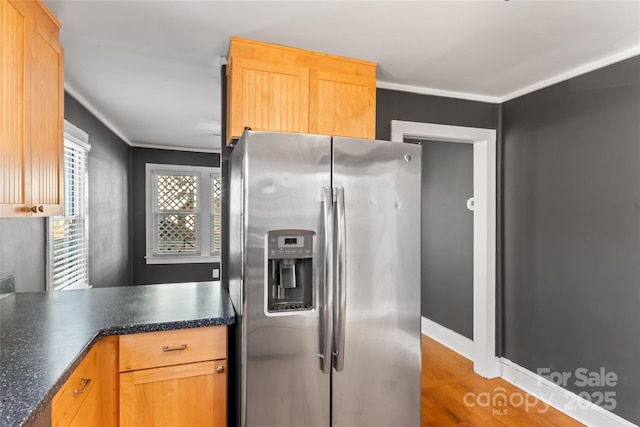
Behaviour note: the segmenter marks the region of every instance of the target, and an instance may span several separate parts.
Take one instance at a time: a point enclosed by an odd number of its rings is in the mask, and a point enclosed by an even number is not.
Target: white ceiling
[[[169,147],[207,151],[219,148],[221,114],[219,58],[226,56],[231,35],[377,62],[379,87],[383,87],[493,102],[500,102],[566,78],[640,53],[640,1],[178,1],[101,1],[47,0],[47,4],[62,23],[61,40],[65,50],[65,85],[67,90],[131,145]]]

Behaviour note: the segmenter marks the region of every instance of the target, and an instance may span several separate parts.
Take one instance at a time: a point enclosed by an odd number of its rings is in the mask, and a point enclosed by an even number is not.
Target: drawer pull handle
[[[81,386],[81,388],[79,389],[74,389],[73,394],[75,395],[73,396],[85,393],[91,381],[91,379],[87,379],[83,378],[80,380]]]
[[[216,369],[216,372],[220,374],[224,372],[224,366],[222,365],[218,365]]]
[[[178,351],[186,350],[187,346],[186,344],[182,344],[181,346],[177,347],[169,348],[171,347],[165,346],[163,348],[163,352]]]

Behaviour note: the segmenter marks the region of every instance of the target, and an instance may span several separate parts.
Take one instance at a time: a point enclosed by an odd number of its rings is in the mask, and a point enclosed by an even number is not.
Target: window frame
[[[199,263],[213,263],[221,261],[221,254],[213,254],[213,224],[215,216],[220,216],[222,212],[215,214],[213,207],[213,178],[221,179],[221,167],[216,167],[150,163],[145,163],[145,245],[146,249],[145,258],[146,264],[176,264]],[[200,174],[200,188],[197,190],[201,200],[198,211],[200,215],[199,224],[200,229],[196,237],[199,243],[200,254],[185,253],[181,254],[156,254],[154,250],[155,228],[154,195],[154,174],[159,172],[194,174]]]
[[[64,123],[64,149],[70,148],[82,152],[85,157],[83,160],[83,170],[81,173],[81,187],[79,195],[81,196],[81,206],[74,209],[76,212],[80,211],[80,217],[84,220],[83,232],[84,256],[82,268],[85,269],[85,280],[81,282],[77,282],[62,288],[55,288],[53,282],[53,274],[52,270],[53,266],[54,248],[53,240],[54,226],[54,221],[71,219],[66,211],[67,203],[70,196],[67,192],[67,174],[65,168],[65,162],[63,162],[64,187],[65,189],[62,215],[47,217],[47,224],[46,291],[82,289],[87,289],[92,287],[89,277],[89,204],[88,200],[89,192],[89,174],[88,170],[89,154],[91,147],[88,141],[88,134],[82,130],[65,120]]]

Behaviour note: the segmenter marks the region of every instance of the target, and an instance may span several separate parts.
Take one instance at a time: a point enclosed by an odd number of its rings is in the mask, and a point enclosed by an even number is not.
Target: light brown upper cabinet
[[[240,137],[245,127],[257,130],[323,134],[373,139],[375,135],[376,85],[376,64],[352,59],[232,37],[227,64],[227,144]]]
[[[63,50],[59,43],[60,24],[53,14],[38,0],[23,1],[9,0],[0,0],[0,39],[2,43],[0,56],[0,217],[49,216],[63,213]]]

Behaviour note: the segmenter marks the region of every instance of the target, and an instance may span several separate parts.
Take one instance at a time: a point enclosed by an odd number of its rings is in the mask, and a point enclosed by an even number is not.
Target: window
[[[196,263],[211,262],[219,262],[221,253],[221,187],[220,168],[158,164],[146,164],[146,264]]]
[[[47,286],[49,290],[55,290],[89,288],[88,259],[88,181],[87,160],[90,147],[87,134],[65,121],[64,148],[64,211],[62,216],[49,217],[48,222],[48,241]]]

